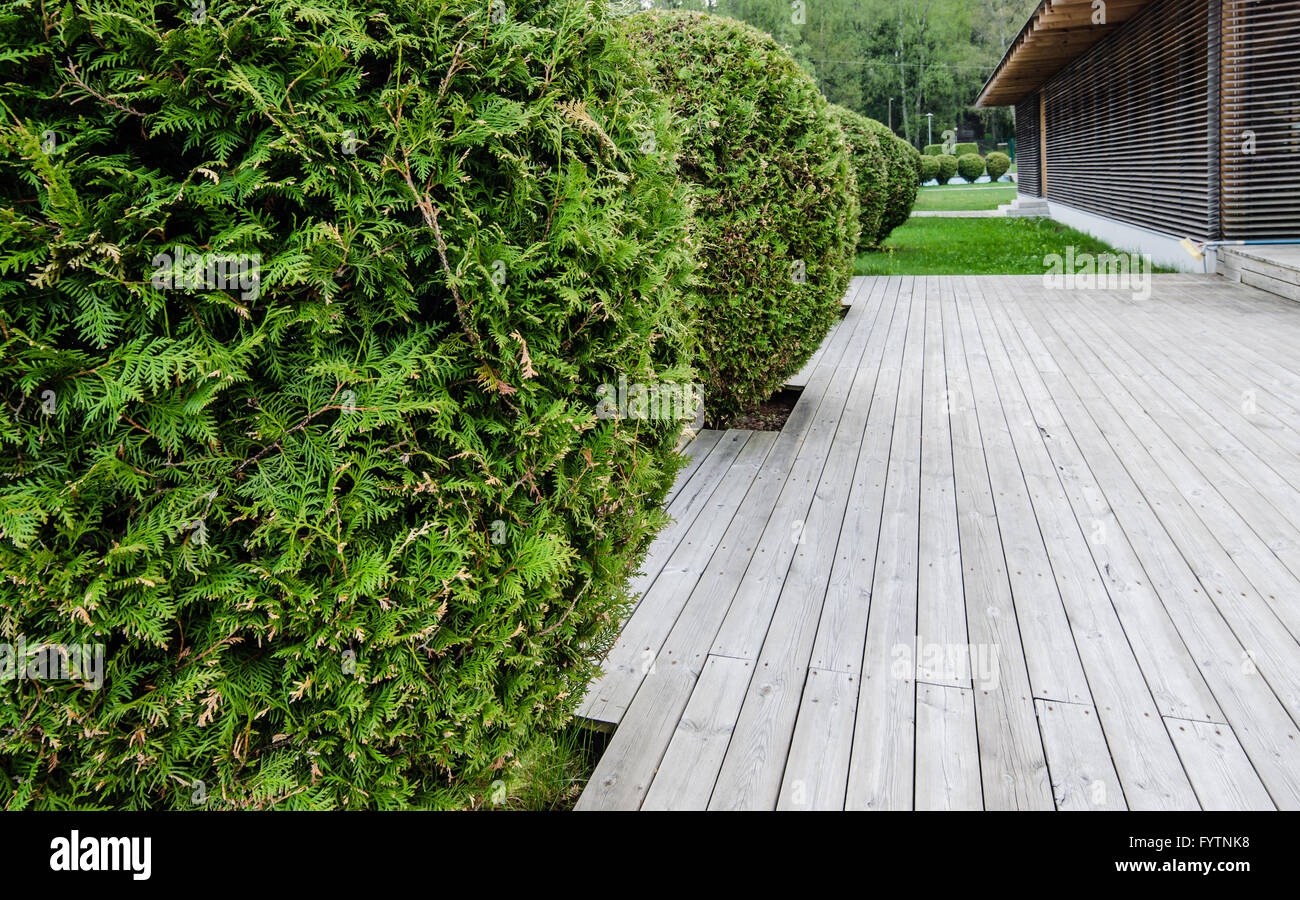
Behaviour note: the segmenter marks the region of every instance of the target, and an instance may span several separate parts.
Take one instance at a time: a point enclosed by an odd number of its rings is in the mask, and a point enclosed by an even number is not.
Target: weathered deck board
[[[972,301],[998,378],[998,390],[1008,421],[1017,423],[1012,432],[1018,461],[1024,474],[1077,651],[1129,806],[1135,809],[1185,809],[1196,805],[1194,794],[1124,630],[1083,531],[1071,507],[1053,461],[1044,443],[1049,432],[1050,407],[1031,408],[1010,362],[1008,346],[998,328],[1002,315],[988,304],[981,291],[972,291]],[[1049,748],[1048,767],[1054,763]]]
[[[1054,808],[1022,643],[1015,615],[985,453],[974,406],[963,337],[955,306],[957,293],[970,290],[965,280],[943,279],[940,284],[948,386],[953,400],[949,408],[957,492],[959,538],[971,659],[984,661],[974,679],[978,746],[985,808],[999,810]]]
[[[1037,277],[855,278],[848,312],[797,378],[804,391],[781,435],[703,432],[670,500],[671,524],[651,549],[636,588],[643,596],[586,699],[582,715],[618,725],[579,809],[1300,808],[1300,603],[1300,457],[1300,309],[1251,288],[1213,277],[1155,276],[1149,301],[1105,290],[1045,290]]]

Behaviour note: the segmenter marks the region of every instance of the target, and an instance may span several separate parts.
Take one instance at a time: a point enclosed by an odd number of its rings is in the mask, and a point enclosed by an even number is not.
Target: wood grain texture
[[[1300,809],[1300,604],[1300,346],[1300,317],[1289,302],[1217,277],[1154,276],[1150,298],[1140,303],[1116,290],[1049,290],[1034,276],[855,278],[846,316],[814,356],[805,388],[782,433],[704,435],[671,498],[669,525],[648,553],[637,605],[587,696],[582,715],[618,724],[578,809]]]

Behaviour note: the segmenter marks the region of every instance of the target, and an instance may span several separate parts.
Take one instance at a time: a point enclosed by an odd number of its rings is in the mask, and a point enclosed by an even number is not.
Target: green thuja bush
[[[952,178],[956,176],[958,169],[958,161],[956,157],[949,154],[944,154],[937,157],[939,164],[939,171],[937,177],[939,184],[947,184]]]
[[[871,120],[841,106],[831,104],[831,113],[843,131],[851,150],[858,193],[860,233],[857,247],[864,248],[874,245],[884,217],[889,196],[890,174],[881,140]]]
[[[602,3],[577,0],[343,0],[209,0],[205,8],[143,0],[73,4],[12,0],[0,12],[0,638],[9,645],[100,645],[105,665],[95,677],[0,682],[0,805],[10,808],[377,808],[471,806],[535,736],[550,734],[569,718],[626,600],[625,580],[663,516],[658,506],[676,471],[677,409],[656,419],[596,408],[604,385],[690,380],[686,285],[691,239],[667,112]]]
[[[958,174],[967,181],[972,183],[985,173],[985,160],[976,153],[969,153],[958,157]]]
[[[928,144],[924,146],[923,155],[930,156],[937,156],[942,155],[945,151],[945,144]]]
[[[887,126],[874,120],[867,119],[868,126],[876,132],[885,153],[888,182],[885,211],[879,228],[870,246],[880,246],[893,230],[906,222],[910,215],[918,192],[918,172],[921,164],[919,152],[907,142],[893,133]]]
[[[996,181],[1004,175],[1009,170],[1011,163],[1010,157],[1006,154],[995,151],[987,155],[986,162],[986,168],[991,180]]]
[[[940,166],[938,157],[926,155],[921,157],[920,164],[920,180],[923,184],[938,177]]]
[[[979,155],[978,150],[978,144],[975,142],[962,142],[954,144],[953,154],[959,159],[965,155],[972,154]]]
[[[681,174],[692,183],[700,246],[696,317],[708,421],[722,426],[766,398],[805,362],[834,323],[851,274],[859,228],[856,189],[848,146],[815,83],[771,37],[741,22],[700,13],[649,11],[626,17],[625,29],[650,65],[656,86],[667,96],[686,130],[681,157]]]

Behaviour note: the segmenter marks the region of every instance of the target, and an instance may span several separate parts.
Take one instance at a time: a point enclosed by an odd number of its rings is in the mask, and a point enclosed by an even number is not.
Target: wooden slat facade
[[[1228,239],[1274,240],[1300,237],[1300,0],[1160,0],[1123,6],[1123,18],[1095,26],[1081,20],[1077,3],[1044,0],[979,96],[977,105],[1015,105],[1018,192],[1169,234],[1201,240]]]
[[[1042,87],[1046,111],[1047,198],[1122,221],[1205,240],[1212,237],[1208,75],[1208,4],[1202,0],[1159,0],[1122,28],[1069,65]]]
[[[1224,0],[1222,24],[1222,232],[1226,239],[1300,238],[1300,0],[1267,3],[1260,0]]]
[[[1042,190],[1040,171],[1040,120],[1039,113],[1040,97],[1037,90],[1020,101],[1015,108],[1015,127],[1018,193],[1032,197],[1042,197]]]

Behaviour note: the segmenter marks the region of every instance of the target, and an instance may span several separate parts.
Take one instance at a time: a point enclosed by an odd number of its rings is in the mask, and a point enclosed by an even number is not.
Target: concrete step
[[[1011,217],[1045,217],[1050,215],[1050,209],[1048,203],[1041,198],[1019,196],[1010,203],[998,206],[998,214]]]
[[[1216,261],[1216,271],[1231,281],[1256,287],[1288,299],[1300,302],[1300,245],[1269,244],[1269,245],[1226,246],[1219,248]]]

